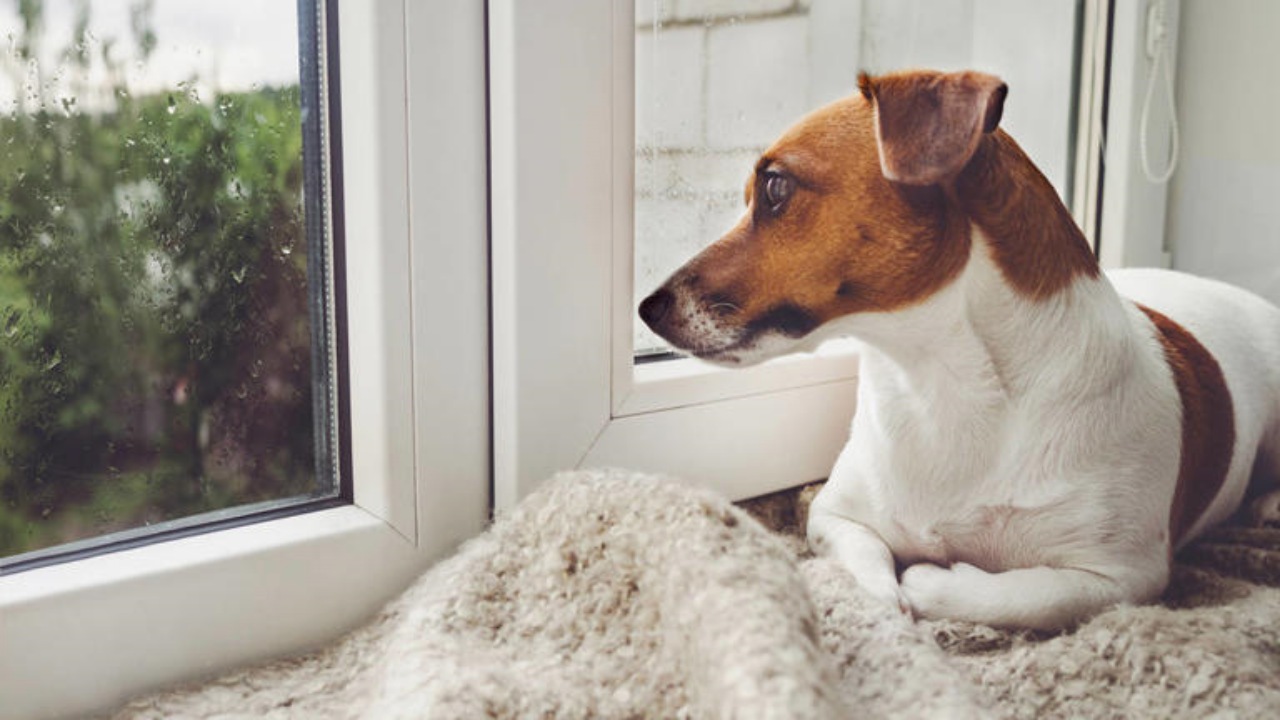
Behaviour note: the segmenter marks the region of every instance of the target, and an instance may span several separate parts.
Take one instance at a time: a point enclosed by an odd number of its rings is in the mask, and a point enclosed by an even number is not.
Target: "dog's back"
[[[1248,452],[1236,451],[1222,489],[1202,517],[1182,540],[1182,545],[1203,530],[1229,517],[1245,495],[1252,473],[1259,484],[1274,488],[1280,477],[1280,361],[1280,309],[1248,291],[1220,282],[1173,271],[1150,269],[1120,269],[1106,273],[1121,295],[1164,315],[1181,325],[1209,351],[1221,368],[1232,401],[1236,449],[1258,447],[1257,463]]]

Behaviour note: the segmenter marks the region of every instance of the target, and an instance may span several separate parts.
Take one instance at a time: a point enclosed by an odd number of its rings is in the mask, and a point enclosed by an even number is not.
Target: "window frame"
[[[1105,86],[1098,88],[1097,102],[1102,105],[1094,132],[1100,176],[1092,192],[1096,194],[1100,215],[1091,219],[1096,223],[1095,247],[1103,269],[1127,267],[1172,267],[1172,257],[1167,244],[1166,221],[1169,183],[1153,183],[1145,177],[1140,158],[1142,107],[1152,59],[1146,52],[1148,35],[1155,31],[1154,3],[1163,3],[1169,55],[1174,61],[1161,69],[1176,79],[1177,45],[1181,0],[1090,0],[1102,6],[1104,30],[1097,39],[1105,44]],[[1147,139],[1155,145],[1169,142],[1169,116],[1165,103],[1154,103],[1149,121],[1154,131]]]
[[[341,140],[346,257],[345,314],[347,334],[353,504],[167,541],[0,577],[0,719],[102,712],[140,692],[314,646],[360,623],[434,561],[483,529],[489,516],[487,252],[486,248],[484,7],[464,2],[430,9],[402,0],[396,3],[328,3],[340,34]],[[445,68],[435,61],[443,51],[452,58]]]

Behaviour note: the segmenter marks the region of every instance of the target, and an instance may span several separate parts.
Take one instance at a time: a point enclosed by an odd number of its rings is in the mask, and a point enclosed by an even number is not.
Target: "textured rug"
[[[1201,718],[1280,718],[1280,528],[1226,527],[1183,552],[1169,590],[1157,606],[1115,608],[1074,629],[1054,634],[1008,632],[971,624],[912,622],[865,596],[850,576],[829,561],[808,556],[800,532],[813,486],[734,506],[715,495],[666,479],[615,471],[587,471],[559,475],[449,559],[433,568],[366,626],[319,652],[225,675],[208,683],[139,699],[116,713],[115,718],[842,718]]]

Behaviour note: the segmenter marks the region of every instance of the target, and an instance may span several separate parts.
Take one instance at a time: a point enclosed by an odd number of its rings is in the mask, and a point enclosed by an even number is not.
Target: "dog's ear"
[[[874,104],[877,140],[883,174],[890,180],[913,185],[932,185],[958,173],[970,160],[983,134],[994,132],[1000,121],[1008,86],[997,77],[977,72],[967,71],[947,74],[919,72],[901,73],[874,78],[862,72],[859,77],[859,88],[864,97]]]

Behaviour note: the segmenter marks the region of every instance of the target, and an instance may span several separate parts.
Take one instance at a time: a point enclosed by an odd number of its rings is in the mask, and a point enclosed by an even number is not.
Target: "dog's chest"
[[[1044,522],[1046,509],[1020,507],[1013,505],[976,505],[966,508],[955,508],[950,512],[923,513],[906,511],[895,513],[888,527],[882,529],[882,534],[898,562],[904,565],[927,562],[945,566],[958,562],[965,562],[993,572],[1040,564],[1044,559],[1041,552],[1047,538],[1040,537],[1047,528]]]
[[[861,501],[851,514],[876,529],[901,565],[928,562],[944,566],[963,561],[993,572],[1050,563],[1079,542],[1081,520],[1096,519],[1096,508],[1085,488],[1061,479],[1062,457],[1071,454],[1068,433],[1058,431],[1040,403],[1010,404],[988,384],[968,386],[951,378],[911,386],[899,375],[872,364],[860,389],[860,407],[848,450],[849,470],[842,479]]]
[[[873,476],[885,481],[873,491],[877,498],[874,524],[899,562],[906,565],[924,561],[944,566],[963,561],[993,572],[1041,564],[1050,559],[1044,553],[1069,540],[1070,528],[1064,526],[1074,493],[1070,485],[1048,481],[1048,473],[1038,460],[1046,455],[1045,447],[1018,436],[1019,418],[1009,422],[993,421],[980,426],[972,423],[962,431],[944,435],[901,430],[892,449],[881,454]]]

